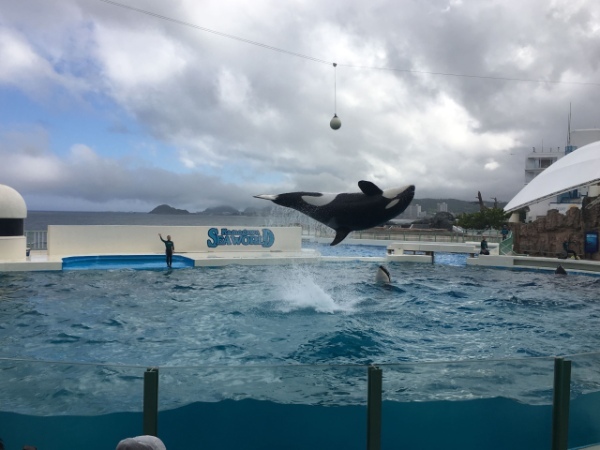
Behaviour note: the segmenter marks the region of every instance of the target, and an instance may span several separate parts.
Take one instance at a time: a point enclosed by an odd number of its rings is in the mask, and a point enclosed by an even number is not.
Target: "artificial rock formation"
[[[568,210],[566,214],[561,214],[556,210],[549,210],[546,216],[542,217],[531,223],[514,223],[510,224],[513,235],[513,248],[516,253],[525,253],[531,256],[557,257],[563,254],[563,242],[569,241],[571,249],[583,258],[594,260],[600,260],[600,253],[584,255],[584,249],[585,233],[592,231],[598,232],[600,228],[600,203],[594,204],[593,199],[584,198],[582,209],[574,207]]]

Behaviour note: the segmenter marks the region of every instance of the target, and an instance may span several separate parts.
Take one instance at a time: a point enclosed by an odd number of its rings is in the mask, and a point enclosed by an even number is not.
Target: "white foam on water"
[[[339,289],[342,284],[334,279],[321,277],[319,273],[319,266],[297,266],[288,268],[280,275],[277,290],[281,298],[281,303],[277,306],[281,312],[290,312],[305,309],[312,309],[317,312],[324,313],[349,312],[353,311],[356,304],[359,300],[353,294],[351,289]]]

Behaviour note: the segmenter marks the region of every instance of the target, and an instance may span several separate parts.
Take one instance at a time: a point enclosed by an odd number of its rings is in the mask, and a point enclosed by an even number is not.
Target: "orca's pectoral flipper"
[[[358,185],[361,190],[365,195],[370,196],[377,195],[381,195],[383,192],[380,188],[373,183],[369,181],[362,180],[358,182]]]
[[[350,230],[346,228],[341,228],[336,230],[336,235],[330,246],[334,246],[338,244],[345,239],[350,232],[352,230]]]

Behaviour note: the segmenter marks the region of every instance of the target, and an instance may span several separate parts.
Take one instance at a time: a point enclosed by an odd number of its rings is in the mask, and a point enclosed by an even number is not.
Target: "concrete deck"
[[[393,242],[387,246],[387,257],[388,261],[434,263],[435,252],[468,254],[472,259],[479,253],[480,247],[480,243],[472,242],[461,243],[433,242],[419,242],[404,241],[400,242]],[[489,244],[489,249],[491,253],[498,253],[498,244]]]
[[[586,273],[600,273],[600,261],[565,259],[542,257],[535,257],[511,255],[502,256],[498,255],[478,255],[478,258],[467,258],[467,265],[501,268],[522,269],[539,269],[553,271],[560,265],[567,271],[572,271]]]
[[[318,261],[321,256],[319,252],[311,249],[306,249],[299,252],[219,252],[195,253],[175,253],[194,260],[194,267],[200,267],[219,266],[232,264],[251,265],[301,264],[302,263],[313,263]]]
[[[497,268],[540,270],[554,271],[560,265],[567,271],[586,273],[600,273],[600,261],[564,259],[541,257],[532,257],[521,255],[499,255],[498,244],[489,244],[490,255],[479,255],[479,243],[473,242],[461,243],[447,243],[413,242],[407,241],[405,242],[392,242],[387,247],[387,261],[426,263],[434,263],[436,252],[469,254],[465,264],[472,266],[479,266]]]
[[[354,239],[347,243],[358,245],[373,245],[387,247],[387,255],[380,257],[331,256],[321,256],[317,250],[305,249],[299,252],[223,252],[175,253],[177,254],[192,259],[195,267],[221,266],[231,264],[252,265],[299,264],[307,263],[361,261],[382,264],[394,262],[434,263],[435,252],[456,253],[465,253],[469,255],[466,261],[466,265],[495,268],[541,270],[553,271],[560,265],[568,272],[576,272],[600,274],[600,261],[580,260],[522,256],[523,255],[502,256],[497,254],[497,246],[490,245],[491,255],[478,255],[478,243],[454,244],[448,243],[408,242],[396,242]],[[62,257],[81,255],[65,255],[49,258],[47,251],[32,251],[26,261],[16,261],[0,262],[0,272],[27,271],[62,271]],[[151,255],[164,255],[161,253],[154,253]],[[330,242],[326,238],[323,242]]]
[[[254,265],[289,264],[312,263],[319,261],[321,257],[320,253],[311,249],[305,249],[299,252],[246,252],[209,252],[187,253],[176,252],[175,254],[194,260],[194,267],[221,266],[231,264]],[[61,271],[63,267],[62,258],[87,255],[62,255],[49,257],[47,251],[32,251],[25,261],[0,261],[0,272],[33,271]],[[146,253],[142,255],[153,255],[164,256],[164,253]],[[111,256],[115,254],[103,254],[102,256]]]

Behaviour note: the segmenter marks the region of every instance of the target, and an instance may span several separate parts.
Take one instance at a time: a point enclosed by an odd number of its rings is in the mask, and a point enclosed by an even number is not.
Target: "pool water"
[[[434,264],[387,263],[393,281],[389,284],[375,283],[378,260],[263,266],[228,265],[224,267],[134,270],[130,267],[0,274],[0,359],[0,435],[12,448],[27,442],[48,450],[67,448],[112,449],[120,439],[141,433],[141,386],[144,367],[161,367],[160,434],[170,450],[201,442],[204,448],[364,448],[365,365],[376,363],[384,369],[384,448],[438,448],[540,449],[549,447],[552,359],[545,356],[596,352],[600,347],[600,303],[597,295],[600,277],[573,275],[559,278],[548,272],[502,270],[465,266],[466,255],[438,254]],[[572,406],[572,444],[600,441],[595,410],[600,389],[598,357],[581,362],[573,371],[578,378],[573,389],[580,396]],[[383,247],[317,246],[324,256],[384,257]],[[491,439],[499,429],[512,431]]]
[[[63,258],[63,270],[118,269],[135,269],[139,270],[158,269],[166,269],[166,261],[164,255],[102,255],[98,256],[85,256],[69,257]],[[172,262],[172,268],[177,269],[189,267],[194,267],[194,260],[179,255],[173,255]]]
[[[442,263],[430,264],[388,263],[393,282],[385,286],[374,282],[378,264],[360,261],[276,266],[237,266],[140,271],[128,269],[17,273],[0,273],[0,324],[0,356],[54,360],[171,366],[197,364],[359,364],[556,355],[596,351],[600,346],[600,305],[597,294],[600,278],[574,275],[559,278],[550,273],[487,269],[461,265],[454,255]]]
[[[335,246],[309,241],[303,241],[302,246],[305,249],[313,249],[319,252],[323,256],[333,256],[346,257],[350,256],[357,257],[385,257],[387,249],[386,246],[369,245],[355,245],[342,243]]]

